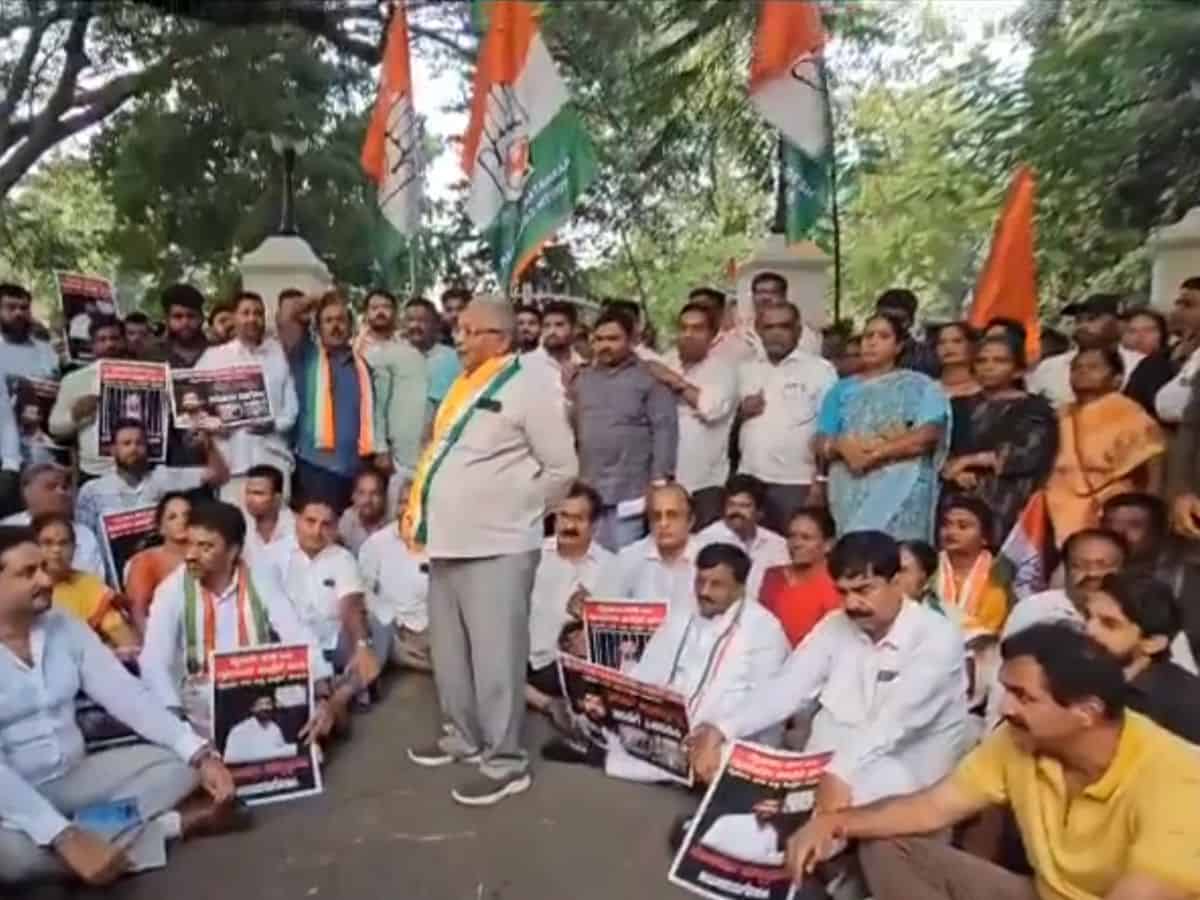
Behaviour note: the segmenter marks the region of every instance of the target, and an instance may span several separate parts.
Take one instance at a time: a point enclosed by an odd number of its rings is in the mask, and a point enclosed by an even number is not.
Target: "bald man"
[[[456,802],[472,806],[492,805],[531,786],[527,755],[520,742],[524,713],[524,684],[528,645],[529,599],[540,554],[543,515],[565,497],[579,467],[560,389],[552,383],[545,366],[528,366],[513,352],[514,320],[512,308],[502,299],[476,297],[459,316],[455,342],[464,368],[439,406],[429,446],[417,467],[405,525],[412,539],[425,546],[430,562],[429,608],[431,653],[443,724],[434,743],[407,751],[412,762],[429,767],[461,763],[476,765],[479,773],[451,791]]]

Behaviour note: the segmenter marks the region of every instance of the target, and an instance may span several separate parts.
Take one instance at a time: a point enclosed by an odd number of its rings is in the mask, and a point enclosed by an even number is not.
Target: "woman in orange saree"
[[[1120,393],[1123,371],[1121,358],[1114,349],[1080,349],[1071,363],[1070,378],[1076,401],[1061,412],[1059,420],[1059,450],[1046,487],[1047,507],[1059,547],[1072,533],[1098,526],[1102,504],[1114,495],[1134,491],[1156,493],[1161,489],[1166,441],[1160,425],[1135,401]]]

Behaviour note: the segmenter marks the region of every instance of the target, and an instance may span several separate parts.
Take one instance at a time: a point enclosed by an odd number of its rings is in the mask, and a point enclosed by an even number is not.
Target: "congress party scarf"
[[[490,400],[520,369],[519,359],[515,354],[491,358],[471,372],[462,372],[451,386],[438,409],[434,422],[432,438],[418,462],[402,526],[402,533],[410,545],[424,546],[428,540],[428,525],[426,510],[430,488],[445,458],[456,444],[481,401]]]
[[[193,575],[185,571],[183,575],[187,672],[191,675],[207,672],[210,658],[215,649],[216,614],[213,593],[198,585]],[[252,582],[246,566],[242,561],[236,572],[237,580],[238,648],[253,647],[270,640],[271,632],[265,609]]]
[[[318,450],[334,451],[336,437],[335,422],[335,399],[333,393],[333,378],[329,354],[318,339],[315,343],[316,359],[310,360],[307,371],[307,401],[310,405],[314,447]],[[373,455],[376,451],[374,428],[374,400],[370,371],[362,357],[351,350],[351,359],[356,371],[359,391],[359,430],[357,448],[359,457]]]

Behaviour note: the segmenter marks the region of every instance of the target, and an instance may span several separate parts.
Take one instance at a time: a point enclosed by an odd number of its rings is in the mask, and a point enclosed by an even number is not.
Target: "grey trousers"
[[[995,864],[932,838],[904,838],[862,842],[858,849],[860,864],[874,900],[1037,900],[1038,896],[1031,878],[1012,873]]]
[[[459,757],[482,753],[481,774],[499,780],[528,770],[528,757],[520,742],[525,713],[524,685],[529,646],[529,601],[541,550],[516,554],[483,558],[459,559],[433,558],[430,562],[429,610],[431,655],[445,733],[440,740],[443,750]]]
[[[66,775],[38,786],[39,793],[67,818],[82,809],[96,804],[132,798],[136,800],[143,820],[147,822],[175,808],[196,789],[198,782],[196,771],[168,750],[152,745],[136,745],[87,756]],[[0,824],[0,884],[67,878],[71,873],[51,849],[39,846],[23,832]]]

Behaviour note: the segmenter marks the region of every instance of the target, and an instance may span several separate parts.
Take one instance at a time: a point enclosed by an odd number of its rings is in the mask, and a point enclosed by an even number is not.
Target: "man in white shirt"
[[[643,655],[630,674],[637,679],[675,691],[685,697],[691,722],[723,721],[754,700],[755,686],[774,677],[788,655],[789,643],[776,617],[744,594],[750,567],[749,556],[732,544],[717,543],[706,547],[697,554],[692,607],[673,606],[667,618],[647,643]],[[662,779],[662,772],[631,756],[611,737],[605,765],[607,774],[633,780],[650,781]],[[760,739],[771,735],[778,723],[771,721],[744,733]]]
[[[125,357],[125,334],[122,322],[113,316],[91,319],[91,341],[95,360],[84,367],[68,373],[61,381],[58,394],[48,420],[48,428],[54,438],[67,443],[78,440],[78,459],[81,472],[88,476],[97,477],[111,472],[114,467],[113,459],[99,456],[97,424],[97,413],[99,400],[98,361],[104,359],[116,359]]]
[[[721,488],[729,474],[729,441],[737,407],[737,370],[729,358],[714,353],[713,344],[718,325],[709,306],[691,301],[679,312],[676,348],[667,353],[663,363],[645,362],[648,370],[678,398],[678,446],[675,479],[691,493],[696,528],[704,528],[721,516]]]
[[[177,567],[155,590],[139,662],[142,680],[165,707],[182,710],[200,733],[211,734],[211,680],[208,668],[211,654],[278,643],[308,645],[318,704],[302,737],[319,741],[331,732],[336,720],[342,717],[357,689],[345,680],[335,686],[331,679],[332,672],[313,635],[298,616],[272,566],[255,566],[252,573],[242,554],[245,538],[245,520],[240,510],[222,501],[196,503],[190,511],[185,566]]]
[[[748,697],[722,717],[701,717],[690,739],[693,766],[699,778],[710,781],[718,767],[723,743],[778,726],[794,715],[811,715],[811,732],[804,751],[834,753],[816,791],[817,810],[831,810],[929,786],[947,774],[965,749],[966,680],[961,631],[945,616],[906,597],[896,577],[900,567],[899,548],[893,538],[880,532],[862,531],[841,537],[828,562],[844,604],[842,609],[828,614],[795,650],[774,678],[757,684]]]
[[[233,779],[207,743],[164,709],[137,680],[126,671],[86,624],[52,608],[50,583],[38,545],[28,528],[0,527],[0,717],[0,865],[0,885],[73,876],[92,885],[106,885],[120,876],[128,864],[124,849],[135,835],[128,832],[109,839],[72,824],[71,817],[85,808],[124,799],[135,801],[143,823],[154,823],[166,837],[177,837],[229,823],[234,793]],[[151,743],[85,755],[84,741],[75,720],[75,700],[81,688],[111,715]],[[198,786],[208,797],[191,797]]]
[[[196,369],[212,369],[243,365],[261,365],[273,416],[273,423],[258,426],[237,428],[214,439],[229,467],[230,477],[221,488],[220,498],[236,505],[242,504],[247,471],[256,465],[268,464],[282,471],[287,485],[294,463],[288,436],[298,415],[298,401],[290,367],[278,339],[265,336],[265,308],[262,296],[244,290],[236,297],[234,309],[235,335],[230,341],[206,349],[195,365]]]
[[[388,478],[374,468],[365,468],[356,475],[350,505],[340,516],[337,530],[338,538],[344,547],[356,556],[369,536],[388,527],[387,506]]]
[[[283,473],[273,466],[263,464],[252,467],[246,472],[242,506],[246,519],[246,534],[243,555],[252,566],[263,564],[277,565],[279,560],[284,559],[295,545],[295,516],[284,502],[285,479]]]
[[[274,721],[275,703],[272,693],[266,693],[256,698],[251,708],[251,714],[232,728],[226,738],[223,760],[230,765],[258,762],[296,755],[296,745],[286,741],[279,725]]]
[[[114,471],[88,482],[80,489],[76,509],[76,520],[89,528],[103,540],[102,518],[105,514],[155,506],[165,492],[191,490],[206,484],[218,486],[226,481],[229,473],[224,457],[208,433],[202,431],[200,440],[206,451],[206,466],[172,469],[165,466],[152,468],[149,463],[145,427],[140,420],[124,419],[114,424],[112,447]]]
[[[768,486],[764,511],[766,524],[778,533],[784,531],[792,513],[817,499],[809,496],[818,473],[812,444],[816,431],[817,417],[826,393],[838,378],[832,364],[797,347],[800,327],[799,311],[789,305],[764,305],[757,315],[756,328],[763,347],[763,356],[743,365],[739,371],[741,472],[756,476]]]
[[[21,489],[25,510],[6,517],[0,524],[6,525],[29,526],[35,518],[47,515],[74,517],[74,500],[69,471],[54,463],[41,463],[29,466],[21,473]],[[72,564],[75,569],[91,573],[102,579],[106,576],[104,557],[98,540],[94,532],[86,526],[75,523],[75,550]]]
[[[650,488],[646,503],[650,534],[621,550],[617,558],[617,589],[620,597],[642,601],[667,601],[671,610],[677,607],[690,611],[694,606],[695,559],[700,546],[691,534],[692,514],[690,497],[683,487],[675,483]]]
[[[700,840],[701,845],[720,854],[753,864],[779,867],[784,861],[784,841],[774,822],[782,810],[782,802],[776,798],[766,798],[755,803],[749,813],[723,815],[716,819],[708,828]]]
[[[1043,360],[1029,376],[1027,382],[1029,392],[1041,394],[1058,410],[1074,402],[1074,393],[1070,384],[1070,365],[1079,349],[1114,348],[1120,353],[1124,365],[1123,386],[1144,356],[1140,353],[1128,349],[1120,345],[1121,327],[1121,297],[1110,294],[1094,294],[1082,301],[1068,305],[1062,311],[1064,315],[1075,316],[1074,341],[1077,349]]]
[[[429,583],[429,565],[426,555],[409,547],[402,537],[400,521],[376,531],[365,540],[358,553],[359,570],[367,595],[367,606],[373,616],[393,629],[390,651],[390,659],[393,665],[431,672],[428,599]]]
[[[526,691],[526,698],[530,706],[540,711],[548,711],[551,700],[562,695],[556,660],[564,627],[578,619],[578,605],[587,598],[607,599],[617,594],[615,556],[592,539],[603,501],[593,487],[576,481],[555,511],[555,535],[544,542],[531,593],[529,624],[530,643]]]
[[[1176,361],[1184,354],[1179,372],[1158,391],[1155,400],[1155,412],[1163,423],[1175,425],[1181,422],[1190,397],[1197,373],[1200,372],[1200,276],[1187,279],[1182,283],[1171,312],[1171,328],[1182,336],[1176,351]]]
[[[696,544],[701,547],[720,542],[740,547],[750,557],[752,565],[747,584],[747,597],[757,602],[763,578],[767,569],[773,566],[787,565],[791,562],[786,538],[762,526],[761,521],[766,489],[760,480],[750,475],[739,474],[732,477],[723,489],[723,518],[700,531],[695,537]]]

